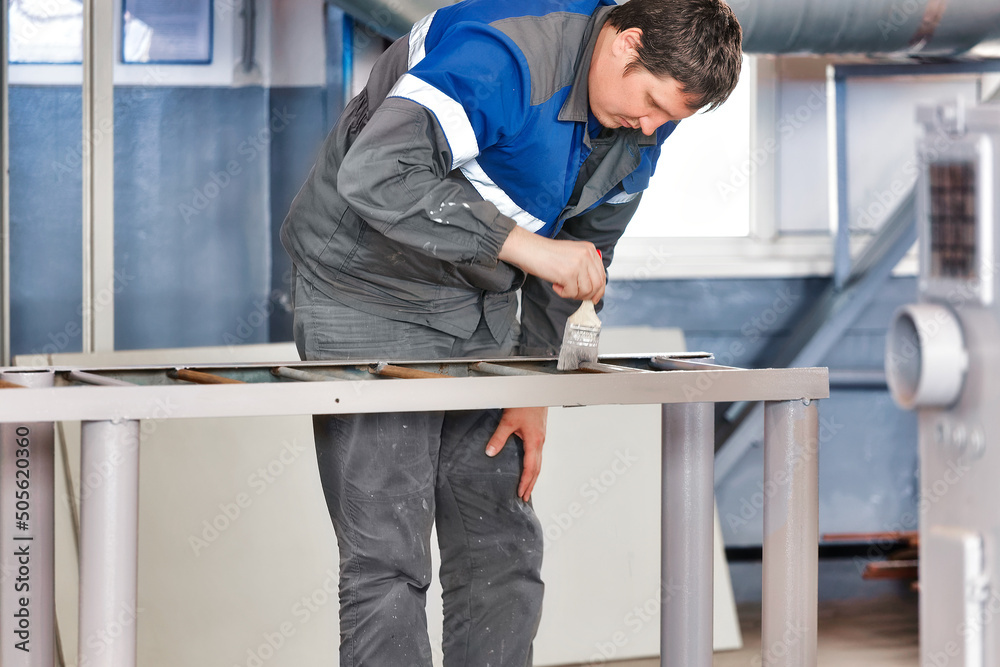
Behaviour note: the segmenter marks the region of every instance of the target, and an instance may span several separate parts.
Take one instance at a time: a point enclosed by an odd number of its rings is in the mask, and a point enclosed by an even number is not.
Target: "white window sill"
[[[745,237],[715,238],[701,238],[625,237],[618,243],[609,275],[612,280],[685,279],[690,278],[750,278],[828,276],[832,274],[834,238],[826,235],[789,235],[766,241]],[[894,268],[894,275],[917,275],[917,262],[915,248]],[[861,243],[852,244],[852,253],[855,257],[861,249]]]

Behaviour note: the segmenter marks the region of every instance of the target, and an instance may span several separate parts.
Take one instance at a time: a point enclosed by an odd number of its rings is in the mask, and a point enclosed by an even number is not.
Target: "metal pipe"
[[[830,370],[829,377],[831,387],[846,388],[887,389],[887,378],[884,370],[849,369]]]
[[[818,477],[819,429],[817,402],[805,400],[765,402],[764,415],[764,464],[762,638],[762,666],[767,667],[803,667],[816,665],[817,651],[818,553]]]
[[[812,0],[728,0],[744,30],[743,47],[747,53],[905,53],[925,55],[951,55],[964,52],[982,42],[1000,36],[1000,8],[994,0],[964,0],[960,3],[946,0],[842,0],[831,2],[816,2]],[[412,24],[427,14],[451,3],[446,0],[411,0],[403,4],[390,0],[335,0],[335,4],[373,29],[394,39],[407,32]]]
[[[134,420],[120,421],[84,421],[81,432],[81,479],[87,483],[88,493],[81,498],[79,629],[79,664],[97,667],[134,667],[136,663],[138,519],[139,422]]]
[[[316,382],[325,382],[338,379],[329,375],[296,369],[283,366],[272,369],[272,373],[276,376],[297,381]]]
[[[5,667],[51,667],[54,663],[55,632],[54,557],[54,423],[5,423],[0,426],[0,638],[0,663]],[[8,371],[0,374],[0,378],[28,387],[51,387],[54,382],[54,372],[25,372]]]
[[[451,3],[446,0],[409,0],[405,2],[398,2],[394,0],[335,0],[334,4],[340,7],[348,14],[364,24],[370,29],[392,39],[396,39],[409,31],[413,24],[428,14]]]
[[[9,152],[9,95],[8,60],[8,28],[9,2],[0,2],[0,365],[9,366],[11,361],[9,324],[10,320],[10,278],[9,263],[10,259]]]
[[[595,373],[637,373],[654,372],[638,368],[634,368],[623,366],[598,362],[583,361],[579,365],[579,370]]]
[[[712,403],[690,403],[686,404],[663,404],[662,409],[662,433],[661,624],[661,665],[669,667],[711,667],[713,644],[713,549],[714,527],[713,480],[714,434],[714,407]]]
[[[835,76],[836,67],[827,66],[827,100],[828,186],[830,201],[830,220],[835,236],[834,261],[834,288],[839,291],[845,287],[852,270],[852,259],[850,253],[850,217],[848,192],[847,119],[847,80]]]
[[[109,351],[114,349],[114,306],[115,284],[114,259],[114,97],[113,76],[114,54],[114,3],[106,0],[84,0],[82,117],[83,121],[82,149],[83,205],[82,213],[83,239],[82,347],[84,352]]]
[[[525,376],[537,374],[537,371],[530,371],[525,369],[488,362],[478,362],[469,365],[469,369],[478,372],[489,375],[508,376]]]
[[[830,2],[816,2],[812,0],[728,0],[744,30],[744,50],[749,53],[902,53],[926,55],[951,55],[967,51],[982,42],[1000,35],[1000,8],[994,0],[965,0],[959,2],[944,0],[841,0]]]
[[[244,8],[241,15],[243,20],[243,37],[242,68],[245,73],[250,73],[255,69],[256,65],[255,57],[256,49],[256,21],[257,15],[256,4],[256,0],[244,0]]]
[[[126,387],[137,386],[133,383],[113,378],[77,370],[72,370],[67,372],[67,377],[72,381],[90,385],[103,386],[119,386]]]

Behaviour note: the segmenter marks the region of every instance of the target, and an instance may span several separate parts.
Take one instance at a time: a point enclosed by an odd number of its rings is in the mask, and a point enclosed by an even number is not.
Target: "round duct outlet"
[[[961,325],[951,310],[943,306],[934,304],[911,304],[897,310],[888,333],[885,367],[888,386],[896,403],[906,409],[925,407],[948,407],[960,397],[968,362]]]

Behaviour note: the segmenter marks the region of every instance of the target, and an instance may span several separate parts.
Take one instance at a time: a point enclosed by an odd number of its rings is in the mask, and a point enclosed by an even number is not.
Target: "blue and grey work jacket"
[[[517,288],[522,290],[522,354],[552,354],[558,351],[565,319],[579,304],[556,296],[549,284],[497,259],[501,247],[515,224],[548,237],[592,241],[602,252],[606,267],[652,173],[663,141],[676,125],[668,122],[652,137],[630,128],[589,132],[588,74],[597,36],[613,5],[610,0],[470,0],[441,9],[421,20],[378,59],[364,90],[350,102],[322,148],[318,161],[293,203],[281,231],[282,242],[300,271],[316,288],[345,305],[380,316],[423,324],[463,338],[472,334],[483,314],[495,337],[505,336],[515,317]]]

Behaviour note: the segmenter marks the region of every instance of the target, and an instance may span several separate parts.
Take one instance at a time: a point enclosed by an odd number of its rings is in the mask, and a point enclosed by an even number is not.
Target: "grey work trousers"
[[[445,667],[523,666],[532,664],[532,643],[540,619],[543,585],[540,578],[543,532],[532,507],[516,496],[524,453],[520,440],[513,436],[495,458],[485,456],[485,446],[499,422],[501,410],[314,416],[315,443],[321,481],[340,549],[340,666],[430,667],[431,653],[426,624],[425,595],[431,579],[430,531],[435,520],[441,556],[440,576],[444,599],[443,651]],[[515,346],[516,326],[505,341],[496,342],[483,322],[467,341],[424,326],[386,319],[354,310],[328,298],[299,276],[296,281],[294,327],[296,345],[302,359],[418,359],[509,356]]]

